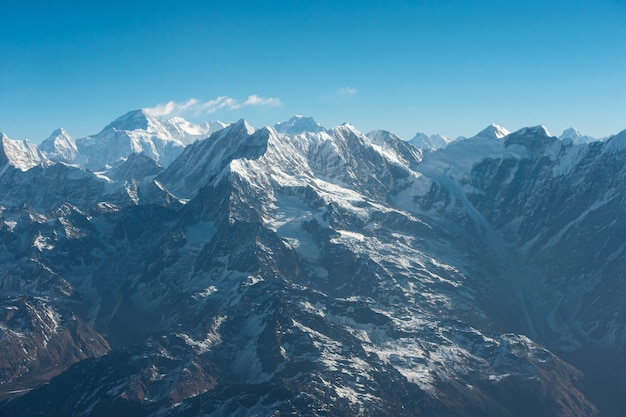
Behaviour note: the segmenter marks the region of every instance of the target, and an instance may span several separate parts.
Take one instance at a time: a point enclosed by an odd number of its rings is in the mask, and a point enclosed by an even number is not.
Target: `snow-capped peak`
[[[570,141],[575,144],[579,144],[592,142],[596,140],[596,139],[590,136],[586,135],[582,135],[576,128],[571,127],[564,130],[559,139],[565,141]]]
[[[251,135],[257,130],[252,126],[244,119],[241,119],[236,122],[229,125],[224,129],[224,134],[241,134],[247,136]]]
[[[279,133],[288,134],[297,134],[307,132],[319,132],[325,129],[317,122],[313,118],[300,115],[295,115],[286,122],[278,123],[274,125],[275,130]]]
[[[366,134],[372,143],[378,145],[382,146],[386,143],[390,141],[394,141],[401,140],[398,136],[388,131],[382,130],[375,130]]]
[[[77,158],[78,152],[76,143],[73,137],[66,131],[62,128],[56,130],[46,139],[40,144],[40,149],[46,156],[48,158],[54,161],[70,162]]]
[[[333,130],[338,132],[342,132],[355,134],[361,136],[359,135],[363,135],[355,126],[348,122],[346,122],[332,129]]]
[[[431,135],[429,136],[421,132],[417,132],[415,136],[411,140],[407,141],[413,146],[419,149],[433,151],[447,146],[452,140],[443,135],[437,134]]]
[[[129,112],[119,117],[105,127],[103,131],[112,129],[129,131],[136,130],[148,130],[152,117],[143,109],[138,109]]]
[[[184,144],[188,144],[198,139],[202,139],[208,137],[215,132],[221,130],[229,125],[220,121],[214,121],[198,124],[192,123],[181,117],[174,117],[169,119],[159,121],[173,138],[180,140]]]
[[[522,128],[515,132],[516,135],[521,136],[535,136],[548,137],[552,137],[552,135],[547,128],[543,125],[537,125],[539,126],[528,127]]]
[[[199,124],[192,123],[181,117],[164,118],[152,116],[149,111],[142,109],[138,109],[127,113],[119,117],[104,128],[102,132],[111,131],[134,131],[145,132],[166,140],[174,140],[179,141],[184,144],[188,144],[198,139],[205,138],[209,136],[216,131],[223,129],[228,124],[218,121]]]
[[[39,150],[35,144],[27,140],[11,140],[6,134],[2,133],[0,139],[0,165],[4,165],[7,164],[22,171],[26,171],[29,169],[41,164],[48,164],[50,163],[43,153]]]
[[[492,123],[484,129],[475,135],[474,138],[480,137],[483,138],[487,138],[500,139],[510,134],[510,132],[505,128],[501,126]]]
[[[139,109],[127,113],[117,118],[96,135],[76,140],[79,155],[76,161],[91,169],[102,169],[108,166],[114,166],[127,158],[131,153],[144,152],[164,167],[170,163],[181,153],[185,146],[190,144],[199,139],[204,139],[227,126],[221,122],[194,124],[180,117],[175,117],[168,119],[152,116],[146,109]]]

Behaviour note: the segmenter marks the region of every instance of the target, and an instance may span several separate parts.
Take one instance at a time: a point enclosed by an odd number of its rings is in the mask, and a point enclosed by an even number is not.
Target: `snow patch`
[[[53,245],[49,242],[49,238],[44,236],[39,233],[35,238],[33,244],[33,246],[41,252],[48,250],[54,249],[54,245]]]

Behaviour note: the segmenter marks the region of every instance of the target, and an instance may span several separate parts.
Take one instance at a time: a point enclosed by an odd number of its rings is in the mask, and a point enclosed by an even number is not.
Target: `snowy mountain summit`
[[[305,117],[300,115],[296,115],[292,117],[292,118],[285,122],[275,124],[274,128],[277,132],[287,134],[297,134],[307,132],[317,133],[325,129],[311,117]]]
[[[41,164],[47,164],[48,162],[45,156],[35,144],[27,140],[11,140],[6,134],[2,133],[0,135],[0,170],[2,170],[3,166],[11,166],[22,171],[26,171]]]
[[[101,132],[96,135],[77,140],[77,144],[79,155],[76,162],[92,169],[103,169],[108,166],[113,166],[121,162],[132,152],[137,153],[144,152],[162,166],[167,166],[180,154],[186,145],[198,139],[208,137],[212,133],[225,127],[226,124],[219,122],[207,123],[200,125],[190,123],[183,119],[178,117],[167,119],[151,116],[144,110],[134,110],[120,117],[105,127]]]
[[[212,132],[209,124],[194,125],[180,118],[163,120],[138,109],[115,120],[96,135],[73,141],[65,131],[56,131],[41,148],[2,136],[0,159],[0,415],[72,415],[205,416],[259,415],[346,416],[617,416],[626,414],[621,387],[626,367],[626,306],[624,302],[626,201],[626,131],[607,140],[578,145],[552,136],[542,125],[511,132],[493,124],[471,138],[455,140],[437,148],[419,149],[384,129],[364,134],[351,124],[325,129],[312,119],[297,116],[276,126],[255,128],[243,119]]]
[[[167,139],[180,142],[186,145],[198,139],[206,138],[216,131],[223,128],[228,125],[218,121],[199,124],[191,123],[181,117],[164,118],[162,117],[152,116],[150,112],[144,109],[129,112],[121,116],[105,127],[102,132],[111,131],[142,131],[162,139]]]
[[[67,132],[61,128],[56,130],[46,139],[40,144],[39,149],[50,159],[54,161],[68,162],[69,163],[76,159],[78,155],[78,150],[75,139]]]
[[[570,141],[575,144],[581,144],[593,142],[598,140],[588,135],[582,135],[579,131],[572,127],[564,130],[559,139],[567,141]]]
[[[429,136],[423,133],[419,132],[409,141],[410,144],[419,149],[427,150],[432,151],[442,148],[448,145],[452,140],[442,135],[438,134],[431,135]]]
[[[510,132],[505,128],[501,126],[494,124],[490,124],[489,126],[475,135],[474,138],[480,137],[481,138],[490,138],[501,139],[510,134]]]

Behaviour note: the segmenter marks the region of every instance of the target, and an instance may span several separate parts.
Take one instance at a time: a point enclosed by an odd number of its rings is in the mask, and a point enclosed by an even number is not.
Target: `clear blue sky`
[[[0,129],[13,138],[39,142],[60,126],[77,138],[98,132],[110,121],[129,110],[173,102],[178,113],[187,119],[233,121],[243,117],[256,126],[271,124],[297,114],[310,115],[328,128],[349,121],[362,131],[384,128],[408,139],[418,131],[451,136],[472,135],[493,121],[513,131],[524,126],[544,124],[556,135],[570,125],[591,136],[605,136],[626,129],[626,0],[605,0],[363,1],[236,1],[3,1],[0,5]]]

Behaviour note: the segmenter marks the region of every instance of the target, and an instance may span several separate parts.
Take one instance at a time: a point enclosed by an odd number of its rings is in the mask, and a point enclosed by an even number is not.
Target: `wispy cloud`
[[[151,108],[146,108],[143,110],[152,116],[159,117],[163,116],[176,115],[180,114],[189,110],[197,106],[199,102],[196,98],[192,98],[182,103],[177,103],[173,101],[157,105]]]
[[[256,106],[266,106],[275,107],[281,105],[280,99],[276,98],[266,98],[260,97],[256,95],[250,95],[247,99],[242,106],[249,106],[247,105]]]
[[[357,94],[357,89],[349,86],[345,86],[347,87],[343,87],[339,88],[338,93],[341,96],[352,96]]]
[[[191,113],[197,116],[204,114],[211,114],[221,110],[234,110],[250,106],[259,106],[276,107],[282,104],[279,98],[272,97],[266,98],[255,95],[250,95],[243,101],[238,100],[227,96],[220,96],[211,100],[203,101],[193,98],[181,103],[170,101],[166,103],[159,104],[150,108],[144,108],[145,111],[152,116],[160,117],[169,116],[177,116],[186,113]]]

